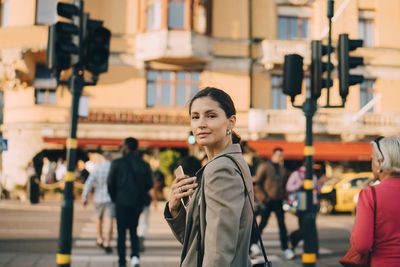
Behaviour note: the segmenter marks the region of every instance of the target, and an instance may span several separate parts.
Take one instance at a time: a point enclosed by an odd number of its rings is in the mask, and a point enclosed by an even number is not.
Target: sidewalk
[[[157,210],[152,208],[150,214],[150,225],[149,232],[145,241],[146,251],[141,254],[141,267],[178,267],[181,245],[175,240],[170,231],[162,216],[163,203],[159,203]],[[76,217],[87,218],[87,220],[80,229],[76,229],[79,233],[74,236],[72,255],[72,267],[118,267],[115,240],[113,241],[114,253],[110,255],[106,254],[101,250],[95,246],[95,230],[94,211],[93,207],[83,208],[79,202],[75,202],[74,208]],[[0,252],[0,267],[55,267],[55,254],[33,253],[18,253]],[[299,254],[295,261],[286,261],[281,258],[277,231],[271,227],[264,236],[266,248],[269,257],[272,262],[273,267],[293,267],[302,266]],[[29,211],[38,210],[59,212],[60,208],[60,203],[54,201],[41,203],[37,205],[31,205],[27,203],[21,203],[14,201],[0,201],[0,209]],[[337,259],[328,257],[318,262],[317,266],[327,267],[330,266],[338,266]]]

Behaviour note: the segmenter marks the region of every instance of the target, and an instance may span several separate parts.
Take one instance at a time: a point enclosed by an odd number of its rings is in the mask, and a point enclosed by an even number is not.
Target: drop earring
[[[228,129],[227,128],[226,135],[230,135],[232,132],[232,130]]]

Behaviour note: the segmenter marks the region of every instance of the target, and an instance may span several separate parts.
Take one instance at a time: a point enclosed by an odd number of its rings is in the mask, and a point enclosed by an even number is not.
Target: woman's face
[[[214,101],[209,97],[202,97],[197,99],[192,103],[191,112],[191,128],[194,135],[198,144],[202,146],[212,147],[222,143],[231,138],[231,135],[227,135],[227,129],[232,130],[235,122],[235,115],[228,119],[223,109],[219,106],[218,102]]]

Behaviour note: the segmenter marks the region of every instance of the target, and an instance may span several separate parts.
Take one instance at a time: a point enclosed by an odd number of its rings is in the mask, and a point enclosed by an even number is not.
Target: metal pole
[[[68,150],[67,155],[67,172],[64,178],[65,183],[64,192],[64,200],[62,204],[59,238],[59,245],[58,243],[59,250],[56,258],[57,266],[62,267],[70,267],[71,261],[71,255],[73,220],[73,194],[75,175],[75,170],[77,158],[76,156],[77,152],[77,131],[78,113],[79,101],[83,86],[83,72],[78,70],[78,68],[74,68],[74,73],[70,80],[72,95],[72,102],[70,124],[70,132],[69,139],[67,139],[66,145]]]
[[[67,172],[64,178],[65,185],[64,190],[64,200],[62,204],[61,211],[60,230],[59,235],[58,252],[56,256],[56,262],[58,267],[71,267],[71,261],[72,234],[73,226],[73,196],[75,176],[75,170],[77,159],[77,132],[78,116],[79,102],[82,91],[85,84],[84,77],[84,73],[82,65],[84,52],[83,41],[83,28],[81,24],[83,16],[83,0],[74,0],[74,4],[80,8],[80,16],[73,19],[78,21],[73,23],[79,26],[78,45],[79,50],[78,57],[78,62],[73,67],[73,73],[69,82],[72,95],[72,101],[70,123],[70,132],[69,137],[66,142],[67,152]]]
[[[334,15],[334,0],[328,0],[327,5],[327,13],[329,29],[328,36],[328,56],[326,65],[327,67],[327,75],[326,79],[327,91],[327,104],[325,105],[329,106],[330,104],[330,87],[331,87],[329,82],[331,79],[331,70],[330,66],[331,62],[331,53],[330,53],[332,46],[332,36],[331,38],[332,30],[332,18]]]
[[[321,46],[319,41],[312,41],[311,66],[311,77],[312,77],[310,90],[307,93],[306,99],[303,105],[303,109],[306,119],[306,136],[304,152],[306,167],[306,175],[303,186],[306,196],[306,210],[301,212],[301,224],[300,226],[304,235],[304,242],[302,260],[304,267],[315,267],[316,265],[318,249],[318,238],[316,224],[316,215],[317,207],[314,201],[313,166],[313,157],[314,153],[313,140],[313,117],[316,111],[317,111],[316,88],[320,86],[320,68],[318,65],[321,53]]]
[[[318,249],[318,238],[316,224],[316,213],[317,209],[314,200],[313,168],[313,157],[314,153],[312,125],[313,117],[317,109],[316,100],[311,98],[307,98],[303,106],[303,110],[306,118],[306,136],[304,152],[306,165],[306,175],[303,186],[306,194],[306,201],[307,205],[306,209],[303,213],[301,223],[301,228],[303,229],[304,237],[304,242],[302,260],[304,267],[315,267],[316,265]]]

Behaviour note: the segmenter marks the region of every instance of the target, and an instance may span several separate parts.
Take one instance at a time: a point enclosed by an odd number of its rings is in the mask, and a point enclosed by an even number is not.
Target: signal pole
[[[111,32],[102,26],[103,22],[89,19],[89,14],[83,12],[84,8],[83,0],[73,0],[71,4],[60,2],[57,5],[57,14],[66,19],[72,21],[72,23],[62,22],[57,22],[49,27],[49,32],[47,52],[47,67],[53,71],[56,75],[58,84],[69,86],[72,96],[72,100],[70,118],[70,130],[69,137],[66,141],[67,153],[67,172],[64,178],[64,199],[61,209],[61,216],[58,249],[56,257],[56,263],[58,267],[70,267],[71,263],[71,251],[73,220],[73,196],[75,176],[75,170],[77,159],[77,133],[79,101],[82,94],[83,87],[89,85],[93,86],[97,84],[99,74],[107,72],[109,55]],[[68,69],[72,67],[72,76],[67,80],[60,80],[61,71]],[[91,81],[85,81],[84,69],[92,73]]]
[[[71,261],[72,234],[73,230],[73,213],[74,199],[73,195],[75,176],[75,170],[77,158],[77,149],[78,145],[77,140],[77,132],[78,116],[79,102],[82,91],[85,84],[84,78],[83,61],[84,52],[83,39],[83,0],[74,0],[74,4],[79,10],[79,14],[73,18],[74,24],[78,26],[78,34],[72,38],[75,38],[74,43],[78,45],[77,63],[73,67],[73,73],[69,80],[70,89],[72,94],[72,101],[70,117],[70,130],[69,137],[66,142],[67,152],[67,172],[64,179],[65,183],[64,192],[64,199],[61,210],[61,215],[58,250],[56,261],[58,267],[71,267]]]

